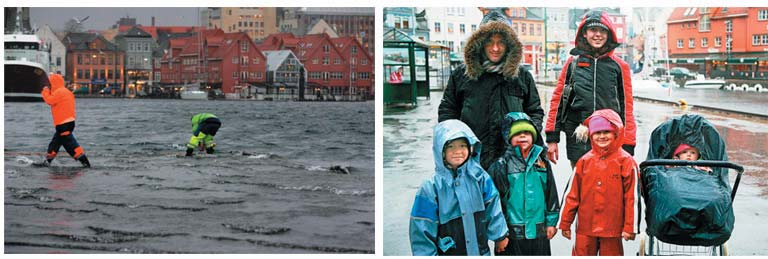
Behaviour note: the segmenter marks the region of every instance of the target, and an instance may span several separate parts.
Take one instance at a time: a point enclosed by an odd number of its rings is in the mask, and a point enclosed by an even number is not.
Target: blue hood
[[[466,124],[459,120],[452,119],[441,122],[434,127],[433,138],[433,154],[435,165],[435,170],[438,175],[452,177],[452,175],[444,163],[443,152],[445,144],[450,141],[461,138],[466,138],[472,148],[468,161],[463,164],[459,169],[475,167],[481,168],[480,163],[481,144],[479,140],[474,134],[473,132]],[[484,170],[468,170],[471,172],[484,172]]]

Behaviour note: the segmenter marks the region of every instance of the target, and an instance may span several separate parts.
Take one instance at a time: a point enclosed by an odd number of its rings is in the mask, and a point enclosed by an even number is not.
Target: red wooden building
[[[675,8],[667,21],[668,34],[666,38],[671,66],[681,66],[711,77],[719,76],[724,73],[733,74],[738,72],[759,73],[766,75],[768,71],[768,7],[710,7],[706,8],[690,7]]]
[[[170,46],[161,60],[161,84],[181,87],[199,82],[208,89],[219,89],[229,98],[240,98],[250,95],[253,87],[263,84],[266,80],[266,60],[261,51],[245,33],[225,33],[219,29],[202,31],[200,35],[170,40]]]

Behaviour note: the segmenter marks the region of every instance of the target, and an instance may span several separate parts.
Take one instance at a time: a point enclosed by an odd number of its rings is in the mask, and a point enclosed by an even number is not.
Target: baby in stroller
[[[645,167],[641,166],[642,193],[646,206],[647,234],[666,243],[680,245],[711,246],[720,245],[729,239],[733,229],[734,219],[730,185],[728,181],[728,168],[714,167],[715,168],[686,166],[651,166]],[[662,159],[689,160],[698,162],[706,161],[728,161],[725,144],[713,125],[701,116],[688,114],[665,121],[655,129],[651,135],[647,161]],[[699,157],[687,153],[696,153]],[[702,170],[710,173],[702,174]],[[659,160],[665,161],[680,162],[669,160]]]
[[[700,154],[699,149],[684,143],[682,143],[675,149],[672,159],[679,160],[696,161],[700,159]],[[693,168],[703,171],[708,172],[712,172],[712,169],[710,167],[702,166],[693,166]]]

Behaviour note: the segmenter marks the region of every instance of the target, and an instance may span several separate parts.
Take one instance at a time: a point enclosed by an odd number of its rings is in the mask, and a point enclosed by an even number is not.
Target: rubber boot
[[[187,148],[185,156],[191,156],[193,155],[194,149],[192,148]]]
[[[83,166],[83,167],[88,168],[92,167],[88,159],[85,155],[82,155],[76,160],[80,161]]]

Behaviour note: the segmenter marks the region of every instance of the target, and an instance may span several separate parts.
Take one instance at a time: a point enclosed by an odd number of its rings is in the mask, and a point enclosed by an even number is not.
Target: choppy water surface
[[[50,169],[34,167],[30,163],[43,160],[45,150],[54,132],[48,106],[43,103],[5,103],[5,184],[4,201],[5,253],[374,253],[374,102],[355,103],[243,102],[217,101],[78,99],[76,135],[94,167],[84,170],[62,150]],[[217,153],[190,158],[182,157],[191,132],[190,117],[197,112],[210,112],[219,116],[223,124],[216,137]]]

